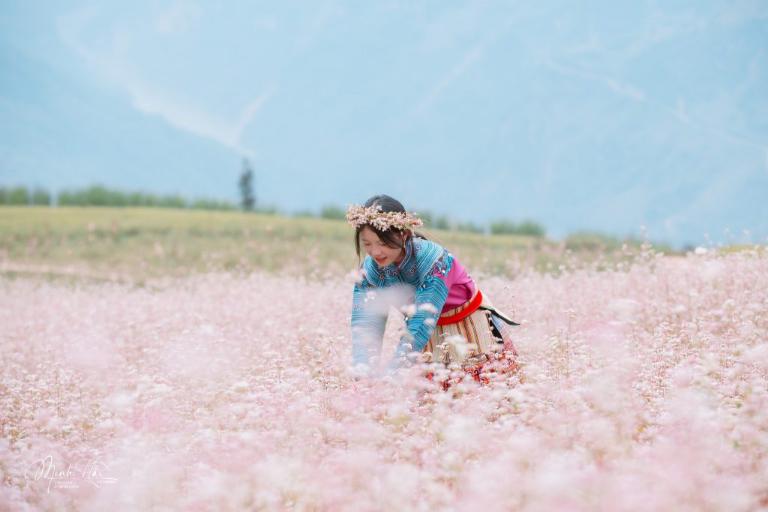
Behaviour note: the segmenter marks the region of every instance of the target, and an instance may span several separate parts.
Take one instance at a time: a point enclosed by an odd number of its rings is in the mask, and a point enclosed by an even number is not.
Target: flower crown
[[[406,212],[383,212],[381,205],[377,204],[370,207],[366,207],[358,205],[349,205],[346,215],[347,221],[356,228],[366,224],[370,224],[382,231],[386,231],[392,227],[402,230],[415,228],[423,225],[423,221],[413,214]]]

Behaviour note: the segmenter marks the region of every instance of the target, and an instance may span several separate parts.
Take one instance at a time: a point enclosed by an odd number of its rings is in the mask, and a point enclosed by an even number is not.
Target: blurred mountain
[[[228,2],[227,7],[191,2],[138,2],[118,8],[91,2],[53,2],[44,10],[29,2],[0,6],[0,183],[66,187],[102,183],[109,186],[236,200],[241,157],[246,154],[255,165],[257,198],[290,211],[361,201],[376,193],[390,193],[408,206],[483,224],[497,218],[536,219],[555,237],[584,228],[619,235],[638,234],[644,225],[652,239],[678,244],[749,240],[765,242],[768,232],[768,44],[768,5],[754,2],[678,2],[673,5],[555,2],[542,5],[493,2],[459,4],[330,2],[304,7]]]

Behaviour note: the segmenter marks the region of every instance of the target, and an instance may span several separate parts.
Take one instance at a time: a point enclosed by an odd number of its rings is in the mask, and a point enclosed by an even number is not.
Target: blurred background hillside
[[[708,244],[765,243],[768,231],[768,3],[751,1],[655,2],[549,2],[545,4],[496,2],[320,2],[312,4],[232,2],[225,4],[181,0],[133,2],[119,6],[86,0],[6,3],[0,6],[0,183],[8,203],[19,204],[19,187],[27,191],[26,203],[78,205],[84,189],[130,205],[227,209],[241,204],[238,183],[245,158],[252,169],[256,211],[332,218],[339,209],[378,193],[392,194],[410,209],[427,214],[435,227],[472,232],[539,230],[560,243],[584,231],[615,240],[645,238],[679,249]]]

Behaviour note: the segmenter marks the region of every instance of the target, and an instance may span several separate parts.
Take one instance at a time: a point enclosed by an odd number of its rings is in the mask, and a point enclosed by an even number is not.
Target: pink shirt
[[[473,280],[454,256],[451,269],[445,277],[444,281],[449,291],[445,304],[443,308],[443,312],[457,307],[463,304],[470,299],[474,295],[476,287]]]

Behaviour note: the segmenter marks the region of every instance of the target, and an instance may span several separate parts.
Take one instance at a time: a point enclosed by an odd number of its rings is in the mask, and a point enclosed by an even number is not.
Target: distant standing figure
[[[482,293],[465,269],[449,251],[414,229],[424,224],[414,214],[407,212],[400,202],[388,195],[377,195],[367,200],[364,205],[349,206],[346,217],[349,223],[355,227],[355,246],[359,258],[363,247],[366,255],[359,268],[359,278],[354,287],[351,319],[352,339],[352,363],[359,369],[370,370],[371,357],[380,355],[384,331],[390,305],[405,312],[407,332],[403,335],[387,367],[391,372],[410,363],[408,356],[410,352],[417,352],[422,362],[441,363],[457,371],[452,378],[440,378],[444,390],[470,374],[476,382],[489,383],[489,373],[514,373],[519,369],[516,360],[517,352],[508,331],[510,326],[519,325],[492,305],[488,296]],[[427,378],[434,381],[435,372],[428,372]]]

